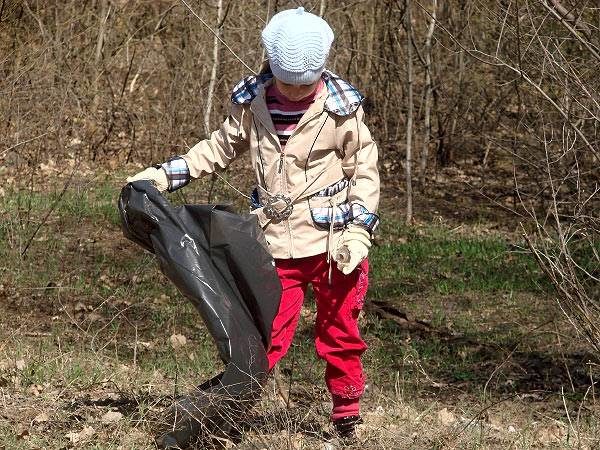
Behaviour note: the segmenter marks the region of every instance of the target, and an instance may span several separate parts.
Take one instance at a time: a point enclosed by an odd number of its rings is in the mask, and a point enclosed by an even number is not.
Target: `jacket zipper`
[[[285,153],[282,147],[279,162],[278,173],[280,176],[280,180],[281,192],[287,194],[287,192],[285,180],[286,176],[284,168],[284,163]],[[285,219],[289,242],[288,246],[291,258],[295,257],[294,256],[294,252],[293,239],[291,225],[289,217]]]

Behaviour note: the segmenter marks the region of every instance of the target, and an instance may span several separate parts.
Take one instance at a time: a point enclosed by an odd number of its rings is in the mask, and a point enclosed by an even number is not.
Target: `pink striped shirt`
[[[274,83],[266,89],[266,99],[267,107],[269,111],[282,148],[286,145],[287,141],[299,122],[301,118],[311,105],[322,88],[325,83],[321,80],[312,94],[298,101],[292,101],[281,94]]]

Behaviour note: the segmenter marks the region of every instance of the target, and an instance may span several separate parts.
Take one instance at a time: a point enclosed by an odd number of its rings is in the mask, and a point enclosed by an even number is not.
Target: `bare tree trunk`
[[[268,0],[267,3],[266,14],[265,23],[266,25],[269,21],[271,16],[271,0]],[[264,46],[261,46],[262,50],[261,53],[261,57],[259,63],[262,69],[262,65],[266,58],[266,52]]]
[[[369,30],[366,38],[367,44],[367,52],[364,71],[363,75],[367,81],[372,77],[372,72],[374,53],[374,46],[376,37],[375,34],[375,27],[377,20],[377,9],[374,9],[372,14],[366,15],[366,19],[369,23],[368,28]],[[374,6],[376,7],[376,3]]]
[[[405,168],[406,176],[406,194],[407,198],[406,213],[406,223],[409,224],[412,222],[413,214],[413,201],[412,178],[411,168],[412,164],[412,145],[413,123],[413,77],[412,54],[412,29],[411,6],[411,0],[405,0],[406,9],[405,16],[405,26],[407,37],[406,41],[407,43],[407,119],[406,142],[406,164]]]
[[[102,55],[102,51],[104,43],[105,38],[106,26],[107,21],[110,10],[108,0],[101,0],[101,19],[96,46],[95,57],[94,59],[96,67],[98,67],[100,63]]]
[[[453,162],[454,156],[454,143],[455,133],[458,121],[459,115],[461,111],[463,96],[463,84],[465,68],[465,51],[459,51],[458,54],[458,97],[455,103],[451,128],[448,139],[448,144],[445,148],[445,150],[442,154],[438,154],[438,159],[442,167],[446,166]]]
[[[204,127],[207,138],[211,134],[210,117],[212,106],[212,100],[217,79],[217,73],[219,61],[219,57],[221,30],[223,19],[223,0],[218,0],[217,7],[217,27],[215,27],[215,31],[213,45],[213,63],[211,71],[211,75],[207,95],[207,101],[204,114]],[[207,203],[211,203],[217,176],[213,173],[211,177],[211,181],[207,196]]]
[[[223,0],[218,0],[217,5],[217,26],[215,29],[215,34],[213,42],[213,62],[207,96],[207,100],[204,113],[204,128],[207,136],[211,133],[210,116],[212,108],[214,92],[217,80],[217,72],[219,63],[220,49],[220,41],[224,11],[223,6]]]
[[[424,138],[423,147],[420,160],[420,184],[424,185],[425,181],[425,177],[429,152],[429,146],[431,135],[431,104],[432,82],[431,70],[432,56],[431,48],[432,46],[432,40],[436,24],[437,0],[432,0],[433,9],[425,43],[424,56],[426,65],[425,69],[425,73],[424,126]]]
[[[326,7],[326,0],[322,0],[320,1],[319,16],[322,17],[323,17]]]
[[[102,71],[101,65],[102,61],[102,52],[105,42],[106,26],[108,18],[110,14],[110,5],[108,0],[101,0],[101,11],[99,28],[95,51],[94,62],[95,73],[92,82],[92,91],[94,95],[92,103],[92,112],[95,112],[99,104],[98,83],[99,78]]]

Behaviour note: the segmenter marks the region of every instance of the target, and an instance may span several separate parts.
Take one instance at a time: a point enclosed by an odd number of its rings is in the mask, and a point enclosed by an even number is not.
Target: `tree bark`
[[[322,17],[323,17],[326,7],[326,0],[322,0],[320,1],[319,16]]]
[[[213,43],[213,61],[207,95],[207,100],[204,113],[204,128],[206,137],[209,137],[211,133],[210,118],[212,108],[213,98],[215,88],[217,79],[217,72],[219,63],[221,34],[221,31],[223,23],[223,16],[224,12],[222,0],[218,0],[217,5],[217,26],[215,27],[215,31]],[[211,181],[207,196],[207,202],[211,204],[215,185],[217,178],[214,172],[211,176]]]
[[[413,200],[412,177],[412,145],[413,123],[413,111],[414,107],[413,100],[413,76],[412,53],[412,29],[411,6],[411,0],[405,0],[406,9],[405,16],[405,26],[407,38],[406,40],[407,46],[407,119],[406,134],[406,162],[405,166],[406,180],[406,196],[407,200],[406,209],[406,223],[409,224],[412,222],[413,214]]]
[[[215,33],[213,43],[213,61],[207,95],[207,100],[204,113],[204,128],[206,136],[210,135],[211,132],[210,119],[213,101],[213,97],[217,80],[217,74],[220,56],[220,41],[224,11],[223,6],[223,0],[218,0],[217,5],[217,26],[215,29]]]
[[[425,63],[425,88],[424,111],[424,140],[420,160],[420,184],[424,186],[429,152],[429,145],[431,137],[431,107],[432,85],[431,65],[432,63],[432,40],[435,28],[438,0],[432,0],[433,9],[426,37],[424,53]]]

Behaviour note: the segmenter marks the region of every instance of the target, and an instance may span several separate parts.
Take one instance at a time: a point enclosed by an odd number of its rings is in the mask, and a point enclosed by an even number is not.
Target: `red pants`
[[[357,321],[368,285],[368,264],[366,260],[351,274],[345,275],[332,263],[332,281],[330,286],[328,279],[329,265],[324,254],[304,258],[276,260],[276,266],[283,290],[279,310],[273,322],[271,345],[267,355],[270,369],[285,355],[291,345],[308,284],[312,284],[316,300],[317,312],[315,328],[315,345],[318,356],[327,362],[325,376],[326,384],[334,399],[334,414],[337,403],[344,403],[344,399],[358,399],[364,391],[364,378],[360,355],[368,348],[360,336]]]

